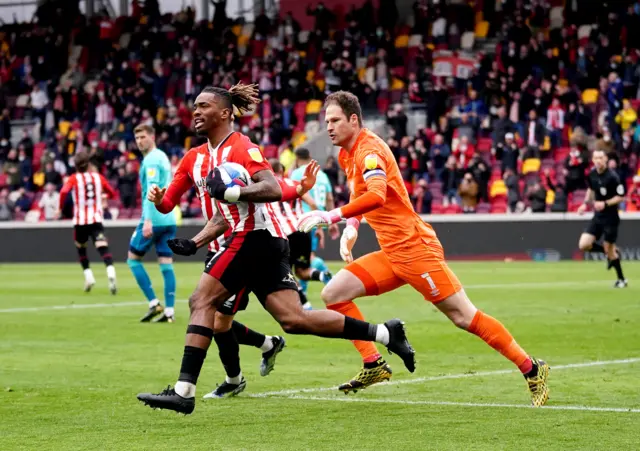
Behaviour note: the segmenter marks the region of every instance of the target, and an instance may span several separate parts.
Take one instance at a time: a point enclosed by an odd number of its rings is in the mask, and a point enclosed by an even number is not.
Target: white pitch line
[[[516,404],[488,403],[457,402],[447,401],[420,401],[404,400],[343,397],[320,397],[308,396],[293,395],[280,397],[280,399],[317,401],[344,402],[369,403],[412,405],[451,406],[457,407],[506,408],[534,409],[532,405]],[[568,405],[553,405],[549,406],[543,406],[535,409],[554,410],[586,411],[601,412],[640,413],[640,409],[636,408],[608,407],[576,406]]]
[[[50,311],[74,309],[111,308],[139,306],[146,302],[141,300],[137,302],[93,303],[95,304],[73,304],[49,306],[28,307],[24,307],[0,309],[0,313],[14,313],[27,312]],[[602,280],[600,281],[569,281],[536,283],[532,282],[522,283],[500,284],[470,284],[465,286],[466,289],[502,289],[525,288],[546,288],[568,286],[582,286],[588,284],[603,284],[610,281]],[[175,302],[187,302],[187,300],[178,300]]]
[[[374,388],[382,388],[388,386],[411,384],[443,380],[458,379],[516,373],[518,370],[501,370],[463,373],[424,377],[386,382],[371,386],[367,390]],[[591,367],[600,366],[635,363],[640,362],[640,358],[628,358],[625,359],[597,361],[559,365],[551,365],[551,371],[566,369]],[[253,394],[252,397],[286,396],[302,393],[315,393],[331,391],[336,391],[337,387],[331,387],[309,388],[274,391]]]
[[[146,301],[142,300],[141,301],[129,302],[104,303],[84,304],[74,304],[50,306],[29,307],[25,307],[4,309],[0,309],[0,313],[9,313],[32,312],[58,310],[83,309],[100,308],[110,308],[125,307],[146,305]],[[176,302],[184,303],[187,300],[176,300]]]

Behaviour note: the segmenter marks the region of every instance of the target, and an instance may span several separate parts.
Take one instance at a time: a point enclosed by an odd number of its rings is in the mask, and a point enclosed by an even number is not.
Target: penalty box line
[[[516,373],[519,371],[510,369],[506,370],[487,371],[451,374],[437,376],[423,377],[379,383],[368,388],[367,391],[374,389],[378,389],[390,386],[413,384],[435,381],[498,375]],[[559,370],[614,365],[625,365],[640,362],[640,357],[638,358],[633,358],[610,360],[605,360],[559,365],[550,365],[552,372]],[[337,391],[337,387],[326,387],[294,389],[265,392],[248,395],[255,398],[270,397],[289,397],[306,393],[317,393],[333,391]]]

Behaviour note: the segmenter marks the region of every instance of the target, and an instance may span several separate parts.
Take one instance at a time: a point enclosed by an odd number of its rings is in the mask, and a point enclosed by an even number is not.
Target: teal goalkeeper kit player
[[[147,200],[147,193],[151,186],[156,185],[161,188],[168,187],[172,179],[171,165],[167,156],[162,150],[155,148],[144,157],[140,169],[140,178],[142,197],[142,214],[141,219],[132,236],[130,242],[129,251],[137,256],[142,257],[155,245],[157,257],[167,257],[171,258],[173,254],[167,241],[176,237],[176,219],[174,213],[163,214],[156,210],[154,203]],[[157,313],[162,313],[162,307],[156,297],[149,277],[140,259],[128,259],[127,261],[137,282],[150,304],[150,309]],[[173,320],[173,309],[175,301],[176,281],[172,263],[160,263],[160,267],[164,281],[165,301],[167,309],[161,319]],[[147,238],[143,234],[143,226],[146,221],[150,221],[152,225],[152,236]],[[147,314],[143,321],[150,319]]]

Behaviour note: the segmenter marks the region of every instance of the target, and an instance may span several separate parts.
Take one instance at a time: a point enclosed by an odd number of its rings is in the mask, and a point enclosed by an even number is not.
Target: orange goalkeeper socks
[[[365,363],[369,363],[378,360],[381,356],[373,342],[369,342],[357,340],[352,340],[352,342],[362,357]],[[336,303],[327,306],[327,308],[335,311],[349,317],[364,321],[364,317],[355,303],[351,301],[344,301]]]
[[[522,373],[527,374],[532,370],[532,363],[531,359],[528,355],[518,344],[503,324],[494,318],[478,310],[467,330],[479,337],[489,345],[515,364],[519,368]]]

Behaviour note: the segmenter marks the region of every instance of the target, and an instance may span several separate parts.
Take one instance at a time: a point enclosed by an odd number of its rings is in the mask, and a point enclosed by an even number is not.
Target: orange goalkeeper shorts
[[[443,259],[425,252],[425,258],[404,263],[392,262],[382,250],[365,255],[344,267],[361,280],[365,287],[367,296],[379,295],[396,289],[406,284],[410,285],[424,296],[425,300],[435,303],[442,301],[461,290],[462,286],[456,276]]]

